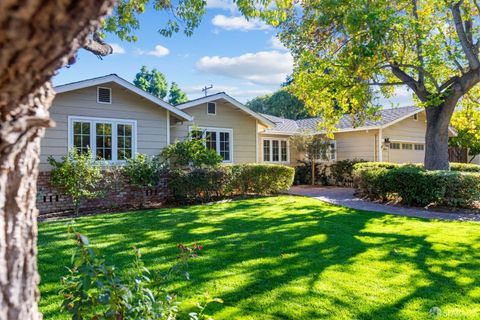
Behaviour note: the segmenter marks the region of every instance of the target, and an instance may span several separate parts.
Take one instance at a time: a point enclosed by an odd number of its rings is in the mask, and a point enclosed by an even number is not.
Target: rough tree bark
[[[61,0],[57,1],[41,0],[0,0],[0,207],[0,319],[5,320],[21,319],[25,320],[42,319],[37,306],[39,295],[38,287],[39,278],[36,265],[37,211],[35,206],[40,140],[46,127],[51,126],[48,110],[54,96],[51,84],[51,79],[57,69],[74,61],[74,55],[98,25],[101,17],[109,13],[114,4],[114,0]]]
[[[440,107],[434,107],[426,109],[427,122],[426,139],[425,159],[424,163],[426,170],[448,170],[449,166],[448,145],[448,141],[449,137],[448,133],[449,129],[449,125],[453,110],[455,106],[442,106]],[[452,112],[449,111],[451,107]]]

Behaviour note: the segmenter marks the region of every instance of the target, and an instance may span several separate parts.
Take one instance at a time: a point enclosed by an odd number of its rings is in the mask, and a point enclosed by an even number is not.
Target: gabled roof
[[[354,126],[354,125],[351,115],[344,115],[336,126],[335,132],[343,132],[363,130],[379,129],[388,127],[413,115],[424,111],[424,109],[413,106],[406,106],[408,107],[403,107],[388,109],[383,109],[379,111],[379,119],[368,119],[360,126]],[[289,134],[299,133],[303,131],[319,132],[317,128],[317,123],[323,121],[321,117],[312,118],[297,120],[291,120],[268,115],[263,115],[277,124],[276,128],[266,129],[264,133]]]
[[[259,121],[263,124],[269,127],[275,127],[275,123],[263,115],[255,112],[224,92],[214,94],[210,95],[189,101],[185,103],[177,105],[176,107],[181,110],[185,110],[185,109],[193,107],[206,103],[221,99],[225,100],[233,105],[251,116]]]
[[[156,97],[155,96],[140,89],[131,83],[115,74],[112,74],[104,76],[84,80],[56,86],[55,85],[54,89],[56,93],[61,93],[81,89],[106,83],[113,82],[125,88],[159,106],[171,112],[182,119],[188,121],[192,121],[193,117],[164,101]]]

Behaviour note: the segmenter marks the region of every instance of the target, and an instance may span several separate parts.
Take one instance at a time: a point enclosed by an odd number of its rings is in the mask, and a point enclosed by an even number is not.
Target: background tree
[[[169,94],[168,102],[174,106],[188,101],[188,98],[185,92],[180,89],[176,82],[172,82],[170,87]]]
[[[146,66],[142,66],[141,70],[137,73],[133,82],[135,86],[163,100],[167,96],[168,86],[165,76],[159,71],[154,67],[150,72]]]
[[[246,105],[253,110],[257,112],[263,113],[295,120],[300,119],[308,118],[309,114],[302,101],[290,92],[285,89],[281,89],[272,94],[257,97],[247,102]]]
[[[450,145],[456,147],[468,149],[468,155],[471,157],[468,162],[472,162],[480,153],[480,107],[477,100],[472,103],[464,105],[460,110],[454,112],[452,119],[452,125],[456,129],[458,136],[450,138]]]
[[[419,106],[425,107],[427,118],[425,165],[426,169],[448,169],[448,127],[456,104],[475,87],[480,80],[480,62],[479,57],[480,39],[479,16],[480,4],[476,1],[451,0],[443,1],[419,0],[330,1],[306,0],[298,3],[300,9],[291,1],[283,1],[277,6],[264,10],[249,6],[240,6],[241,13],[251,16],[258,16],[270,23],[279,27],[281,41],[292,53],[296,65],[293,76],[292,91],[303,101],[310,112],[322,116],[323,120],[322,126],[331,131],[345,113],[350,112],[357,119],[364,119],[374,115],[379,106],[378,97],[391,97],[395,87],[406,86],[413,92]]]

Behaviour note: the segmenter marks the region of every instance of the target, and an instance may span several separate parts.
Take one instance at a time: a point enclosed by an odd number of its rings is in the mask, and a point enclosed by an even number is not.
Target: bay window
[[[285,139],[277,139],[271,138],[273,139],[267,138],[269,139],[263,139],[263,161],[266,162],[280,163],[281,162],[289,162],[289,158],[288,141]]]
[[[80,153],[84,153],[90,148],[95,159],[99,160],[103,160],[111,162],[124,161],[131,158],[135,155],[136,139],[135,133],[136,129],[136,122],[132,120],[95,118],[85,117],[69,117],[68,127],[69,133],[69,148],[76,148]]]

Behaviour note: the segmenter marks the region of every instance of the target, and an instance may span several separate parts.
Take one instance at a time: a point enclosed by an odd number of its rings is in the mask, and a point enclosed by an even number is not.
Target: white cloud
[[[153,48],[155,49],[150,51],[146,51],[139,49],[138,49],[134,52],[139,55],[150,55],[158,57],[162,57],[168,55],[170,52],[171,51],[167,48],[161,45],[157,45]]]
[[[125,49],[118,44],[116,43],[111,43],[110,46],[111,46],[113,50],[113,54],[124,54],[126,52]]]
[[[238,30],[242,31],[259,30],[263,30],[271,28],[262,21],[257,19],[252,19],[248,20],[242,16],[230,16],[228,17],[224,15],[216,15],[212,20],[212,24],[217,27],[227,30]]]
[[[230,0],[207,0],[207,8],[212,9],[219,9],[228,10],[232,12],[236,10],[236,5]]]
[[[281,42],[278,38],[277,36],[272,36],[269,41],[269,45],[271,49],[272,48],[278,50],[288,50]]]
[[[262,51],[255,53],[249,53],[234,57],[206,56],[197,61],[196,66],[199,71],[206,72],[232,78],[247,80],[253,83],[267,85],[278,85],[285,81],[287,75],[292,74],[293,64],[293,59],[289,52],[282,53],[277,51]]]

